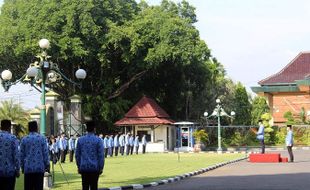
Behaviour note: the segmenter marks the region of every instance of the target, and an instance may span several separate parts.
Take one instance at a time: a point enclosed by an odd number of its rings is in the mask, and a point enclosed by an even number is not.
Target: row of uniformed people
[[[126,149],[126,155],[133,154],[133,150],[135,149],[135,153],[138,154],[140,144],[139,142],[139,138],[138,134],[134,139],[134,136],[129,133],[127,134],[116,134],[115,136],[111,135],[106,135],[103,139],[103,135],[101,133],[99,136],[102,140],[103,145],[104,149],[105,157],[109,156],[112,157],[114,152],[115,157],[116,155],[117,157],[119,152],[123,156],[125,153],[125,147]],[[144,154],[146,150],[147,140],[146,142],[146,137],[147,136],[143,135],[141,143],[142,145],[142,153]]]
[[[47,141],[49,148],[50,154],[53,161],[55,164],[60,158],[61,160],[61,162],[64,163],[68,152],[69,150],[69,158],[70,162],[73,162],[74,153],[77,145],[77,139],[79,138],[79,134],[75,139],[72,134],[69,140],[67,140],[67,138],[63,132],[61,135],[62,136],[57,136],[56,138],[53,136],[49,137]]]
[[[137,155],[138,153],[140,144],[138,135],[134,138],[129,132],[127,135],[123,134],[116,134],[113,138],[113,135],[107,135],[103,138],[102,134],[99,135],[102,141],[104,149],[105,157],[109,156],[112,157],[113,155],[118,156],[118,153],[124,156],[126,147],[126,155],[133,154],[134,148]],[[49,147],[50,155],[51,160],[55,163],[60,159],[63,164],[65,161],[66,155],[69,150],[69,158],[70,162],[73,162],[74,152],[75,152],[79,136],[79,135],[75,138],[71,135],[69,141],[63,132],[60,136],[55,137],[51,136],[47,142]],[[147,141],[145,135],[143,135],[141,143],[142,147],[142,153],[144,154],[146,150]]]

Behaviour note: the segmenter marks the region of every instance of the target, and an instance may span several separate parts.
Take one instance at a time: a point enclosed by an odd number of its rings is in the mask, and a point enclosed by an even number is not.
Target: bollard
[[[51,174],[47,172],[44,173],[43,189],[46,190],[50,190],[52,187],[52,174]]]

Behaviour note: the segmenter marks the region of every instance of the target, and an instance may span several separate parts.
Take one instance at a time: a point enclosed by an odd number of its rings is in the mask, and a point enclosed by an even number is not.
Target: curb
[[[207,168],[203,168],[199,170],[197,170],[193,172],[185,173],[186,174],[176,176],[171,178],[160,180],[156,182],[152,182],[147,184],[134,184],[125,186],[106,188],[99,188],[99,190],[121,190],[136,189],[140,189],[162,185],[175,182],[197,175],[213,170],[223,166],[241,161],[246,159],[248,158],[246,155],[246,157],[233,160],[216,164],[208,167]]]
[[[244,147],[234,148],[228,147],[230,148],[226,148],[228,149],[223,151],[224,153],[224,151],[229,152],[249,152],[259,150],[262,148],[260,147]],[[286,147],[286,146],[277,147],[269,146],[271,147],[266,146],[265,150],[268,151],[278,151],[287,150]],[[295,146],[294,145],[293,150],[310,150],[310,146]],[[207,151],[204,152],[216,152],[216,148],[212,149],[208,149]]]

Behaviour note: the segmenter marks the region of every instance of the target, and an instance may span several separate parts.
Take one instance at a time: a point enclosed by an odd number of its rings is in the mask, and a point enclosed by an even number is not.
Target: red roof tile
[[[136,104],[126,113],[124,118],[116,122],[115,125],[143,125],[166,124],[170,124],[174,123],[174,121],[170,119],[169,115],[152,99],[145,96],[140,99],[140,101]]]
[[[258,82],[261,85],[272,85],[276,83],[295,83],[295,80],[302,80],[306,78],[309,78],[310,74],[310,52],[302,52],[296,56],[290,63],[279,72],[269,77]]]

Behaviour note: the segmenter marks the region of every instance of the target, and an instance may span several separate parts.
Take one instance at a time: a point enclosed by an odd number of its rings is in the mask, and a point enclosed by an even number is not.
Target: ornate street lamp
[[[208,112],[204,112],[204,117],[205,115],[206,119],[210,118],[212,116],[217,116],[218,122],[218,147],[217,152],[220,153],[222,152],[221,141],[221,130],[220,117],[222,116],[226,116],[232,118],[234,118],[235,114],[235,112],[233,111],[231,111],[230,115],[227,114],[222,107],[220,99],[216,99],[216,102],[217,104],[214,110],[210,116],[208,116]]]
[[[4,70],[1,74],[1,83],[5,91],[7,92],[11,86],[16,84],[21,81],[25,82],[29,82],[34,88],[41,92],[41,96],[40,119],[40,133],[45,136],[46,130],[46,111],[45,98],[46,90],[45,88],[47,84],[51,84],[63,80],[63,79],[77,86],[81,87],[81,80],[86,79],[86,71],[82,69],[78,69],[75,73],[76,78],[79,79],[79,82],[75,82],[71,80],[62,73],[58,67],[58,65],[49,60],[52,57],[48,55],[46,51],[50,46],[50,42],[46,39],[41,39],[39,42],[39,46],[43,51],[41,54],[36,56],[40,60],[30,64],[25,74],[19,79],[14,82],[11,82],[12,76],[12,72],[9,70]],[[36,83],[37,85],[41,85],[40,89],[34,85]]]

